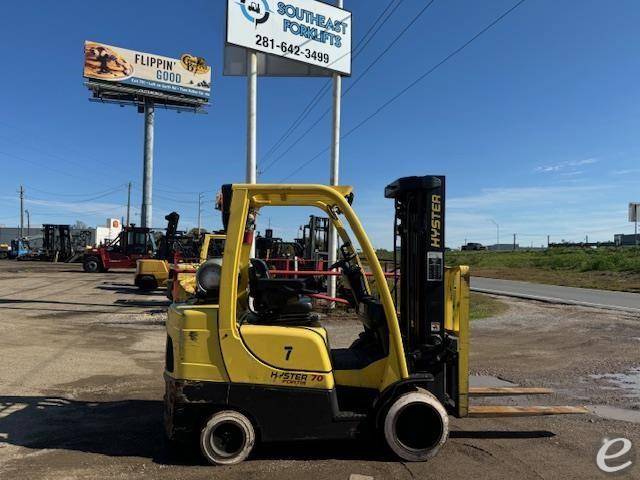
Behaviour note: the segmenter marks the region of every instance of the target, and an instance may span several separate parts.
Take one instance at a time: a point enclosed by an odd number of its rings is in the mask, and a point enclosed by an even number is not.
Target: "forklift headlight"
[[[206,297],[214,296],[218,294],[220,286],[221,274],[221,259],[210,259],[202,264],[198,269],[196,273],[196,281],[199,294]]]

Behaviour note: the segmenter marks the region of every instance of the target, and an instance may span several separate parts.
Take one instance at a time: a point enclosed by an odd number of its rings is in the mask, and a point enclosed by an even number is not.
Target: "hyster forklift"
[[[379,436],[394,454],[406,461],[424,461],[436,455],[449,437],[449,417],[585,413],[582,407],[535,407],[469,406],[470,395],[508,395],[548,393],[546,389],[519,388],[468,388],[469,329],[468,310],[469,275],[467,267],[445,268],[445,177],[403,177],[385,188],[385,197],[395,200],[395,236],[399,242],[400,268],[394,291],[399,300],[396,304],[371,244],[351,205],[353,198],[351,187],[312,185],[224,185],[222,191],[222,215],[227,237],[222,262],[205,262],[196,273],[197,292],[194,298],[170,306],[167,322],[165,428],[170,440],[196,433],[204,457],[212,464],[234,464],[246,459],[257,442],[363,438]],[[260,208],[267,207],[317,206],[330,218],[341,240],[341,259],[330,268],[340,270],[352,293],[349,301],[362,322],[363,332],[349,348],[331,348],[330,339],[312,309],[306,284],[300,279],[273,278],[263,260],[250,258],[256,219]],[[365,271],[356,244],[368,263]],[[365,273],[371,273],[371,285]]]

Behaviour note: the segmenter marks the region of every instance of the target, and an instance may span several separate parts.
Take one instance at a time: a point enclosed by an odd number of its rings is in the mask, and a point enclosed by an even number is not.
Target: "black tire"
[[[159,287],[156,278],[149,275],[145,275],[140,277],[136,278],[135,283],[141,291],[148,292],[155,290]]]
[[[449,418],[445,409],[435,396],[423,389],[419,389],[399,395],[391,404],[387,412],[382,426],[385,442],[392,452],[403,460],[416,462],[429,460],[435,456],[447,441],[449,432]]]
[[[100,259],[97,257],[86,257],[83,261],[83,270],[88,273],[95,273],[103,271],[102,265]]]
[[[255,430],[251,422],[245,415],[233,410],[223,410],[212,415],[203,427],[200,434],[200,449],[205,459],[213,465],[233,465],[241,462],[249,456],[256,442]]]

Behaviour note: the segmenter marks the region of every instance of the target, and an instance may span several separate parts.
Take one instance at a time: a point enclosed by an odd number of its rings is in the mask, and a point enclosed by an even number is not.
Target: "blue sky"
[[[510,242],[515,232],[521,245],[541,245],[549,234],[552,240],[610,240],[614,233],[633,232],[626,220],[627,202],[640,200],[640,85],[639,2],[631,0],[529,0],[343,142],[341,181],[356,188],[356,208],[376,246],[391,246],[392,203],[382,197],[384,186],[401,175],[447,174],[448,188],[448,245],[457,246],[465,240],[495,243],[497,221],[503,242]],[[83,1],[69,0],[62,2],[7,2],[0,20],[0,55],[4,69],[0,81],[0,225],[16,226],[20,217],[16,189],[24,183],[33,224],[83,222],[102,225],[108,216],[123,216],[127,181],[134,182],[134,214],[139,211],[142,162],[142,117],[134,109],[91,103],[82,79],[82,51],[84,39],[175,57],[187,51],[208,58],[213,68],[213,100],[206,116],[159,110],[156,115],[154,224],[163,225],[163,215],[174,209],[181,213],[184,227],[195,225],[197,192],[206,192],[205,228],[218,228],[220,223],[212,201],[221,183],[244,181],[246,80],[221,76],[226,2],[219,0],[109,2],[98,8]],[[343,100],[343,131],[347,131],[514,4],[515,0],[438,0]],[[259,120],[258,159],[262,158],[327,80],[264,78],[259,80]],[[330,144],[330,119],[326,118],[259,179],[264,182],[278,182]],[[421,0],[406,0],[353,63],[353,77],[343,81],[346,89],[426,3]],[[345,0],[345,7],[353,11],[355,44],[390,0]],[[295,173],[289,182],[328,182],[328,152]],[[272,215],[278,235],[293,237],[305,215]],[[319,106],[306,116],[281,152],[319,117],[332,101],[326,94]]]

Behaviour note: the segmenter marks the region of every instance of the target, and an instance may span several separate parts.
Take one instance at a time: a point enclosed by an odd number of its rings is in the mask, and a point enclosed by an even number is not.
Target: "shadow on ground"
[[[134,295],[141,296],[139,295],[153,296],[157,296],[164,297],[165,293],[163,289],[149,290],[140,290],[137,286],[133,285],[113,284],[97,285],[95,288],[99,290],[112,291],[119,294]]]
[[[104,402],[93,402],[70,400],[59,397],[35,396],[0,396],[0,435],[6,443],[33,449],[60,449],[118,457],[137,457],[148,458],[157,464],[178,465],[204,465],[196,442],[181,446],[168,442],[164,439],[163,424],[163,403],[158,400],[131,400]],[[376,459],[380,460],[380,452],[363,446],[356,442],[297,442],[264,445],[257,448],[253,458],[259,460]]]
[[[204,465],[196,441],[182,446],[165,441],[163,430],[163,403],[158,400],[130,400],[103,402],[93,402],[70,400],[59,397],[35,396],[0,396],[0,434],[6,443],[33,449],[60,449],[118,457],[138,457],[147,458],[158,464],[175,465]],[[253,456],[253,460],[325,460],[330,459],[353,460],[393,460],[379,445],[369,441],[308,441],[291,443],[276,443],[259,446]],[[549,437],[555,436],[552,432],[540,431],[523,432],[517,431],[452,431],[451,438],[517,439]]]
[[[201,463],[197,455],[168,448],[163,435],[163,406],[161,401],[130,400],[106,402],[91,402],[71,400],[58,397],[34,396],[0,396],[0,435],[4,436],[3,442],[34,449],[54,449],[71,450],[117,457],[124,456],[148,458],[159,464],[192,464]]]

